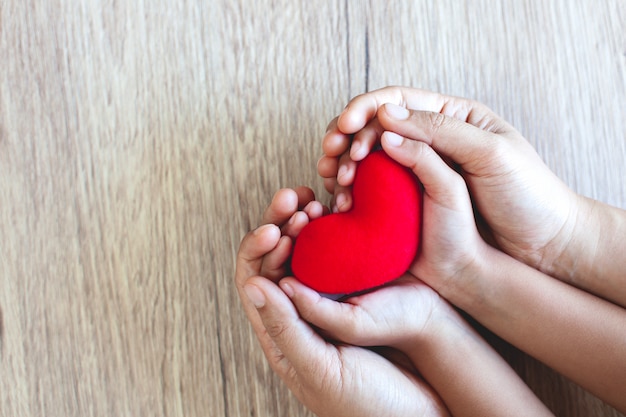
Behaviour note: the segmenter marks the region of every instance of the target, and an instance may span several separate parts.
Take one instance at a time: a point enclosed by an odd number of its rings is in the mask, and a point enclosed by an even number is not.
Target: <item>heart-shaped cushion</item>
[[[296,240],[291,263],[293,274],[303,283],[319,292],[331,294],[347,294],[377,287],[400,276],[407,270],[415,256],[419,245],[421,221],[421,188],[413,173],[393,160],[381,150],[370,154],[358,165],[352,191],[353,203],[350,211],[328,215],[313,221],[303,228]]]

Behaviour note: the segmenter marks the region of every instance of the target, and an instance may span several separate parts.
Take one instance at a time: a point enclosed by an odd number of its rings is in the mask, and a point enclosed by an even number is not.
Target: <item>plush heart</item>
[[[395,162],[382,151],[375,151],[358,164],[352,190],[353,202],[351,211],[328,215],[313,221],[303,228],[296,240],[291,263],[293,273],[303,283],[319,292],[331,294],[347,294],[379,286],[400,276],[408,269],[418,249],[421,223],[421,188],[412,172]]]

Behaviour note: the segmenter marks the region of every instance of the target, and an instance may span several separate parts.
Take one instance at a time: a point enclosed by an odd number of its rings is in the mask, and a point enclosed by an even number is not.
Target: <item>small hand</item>
[[[384,132],[381,141],[382,147],[388,155],[399,163],[411,169],[420,180],[424,188],[423,203],[423,219],[420,250],[409,271],[432,287],[446,298],[454,293],[463,292],[471,282],[467,281],[464,271],[471,268],[483,258],[488,246],[480,236],[474,219],[470,197],[465,183],[462,177],[450,167],[446,163],[430,146],[422,142],[409,140],[391,132]]]
[[[302,318],[312,324],[329,340],[361,346],[389,346],[406,355],[418,372],[428,381],[441,397],[452,414],[456,416],[528,416],[546,416],[551,414],[508,365],[447,302],[428,286],[410,274],[406,275],[372,292],[350,298],[342,302],[336,302],[322,297],[293,278],[282,279],[280,285],[293,301]]]

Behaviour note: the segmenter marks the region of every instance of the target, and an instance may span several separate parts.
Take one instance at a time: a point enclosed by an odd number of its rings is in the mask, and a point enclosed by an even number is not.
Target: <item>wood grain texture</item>
[[[620,0],[525,0],[516,2],[470,1],[327,2],[162,0],[129,2],[105,0],[6,0],[0,3],[0,332],[0,416],[309,416],[269,369],[242,312],[233,286],[234,258],[241,236],[256,224],[275,189],[307,183],[323,196],[315,167],[325,126],[353,95],[389,84],[411,85],[482,100],[518,127],[532,142],[553,170],[578,192],[626,208],[626,3]],[[503,354],[558,416],[617,416],[621,415],[542,365],[503,345]]]

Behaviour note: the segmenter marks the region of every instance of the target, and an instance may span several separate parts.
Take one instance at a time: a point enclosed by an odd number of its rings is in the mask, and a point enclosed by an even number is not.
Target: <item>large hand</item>
[[[626,315],[623,309],[602,299],[553,279],[485,244],[478,235],[467,190],[460,175],[447,165],[432,148],[420,141],[410,140],[388,131],[382,134],[381,144],[389,156],[405,166],[411,167],[424,186],[424,220],[422,232],[422,249],[410,271],[435,289],[450,302],[461,308],[501,337],[570,378],[621,410],[626,406],[621,388],[626,384],[626,366],[620,346],[626,346],[623,329],[626,324]],[[433,376],[422,371],[424,376],[442,396],[452,413],[455,412]],[[385,316],[383,323],[397,323],[392,319]]]
[[[320,416],[378,416],[385,415],[402,416],[423,415],[444,416],[449,415],[437,394],[408,365],[403,355],[391,353],[385,357],[370,350],[353,346],[328,343],[301,318],[290,300],[275,283],[284,275],[284,264],[290,252],[291,237],[295,237],[310,217],[321,215],[320,207],[312,202],[312,193],[301,190],[299,194],[289,190],[281,190],[274,198],[265,215],[265,221],[270,223],[247,234],[242,241],[237,259],[236,284],[243,306],[271,366],[303,404]],[[305,206],[304,214],[297,209]]]
[[[366,156],[383,132],[390,131],[411,139],[427,143],[439,153],[460,166],[471,192],[478,210],[487,222],[499,247],[511,255],[532,266],[548,272],[554,261],[570,242],[579,204],[578,197],[561,182],[546,166],[531,146],[517,131],[482,104],[469,100],[441,95],[411,88],[389,87],[359,96],[353,99],[339,117],[332,121],[323,142],[324,155],[318,165],[319,174],[326,178],[327,189],[335,194],[338,210],[347,210],[350,206],[349,186],[352,180],[356,162]]]

